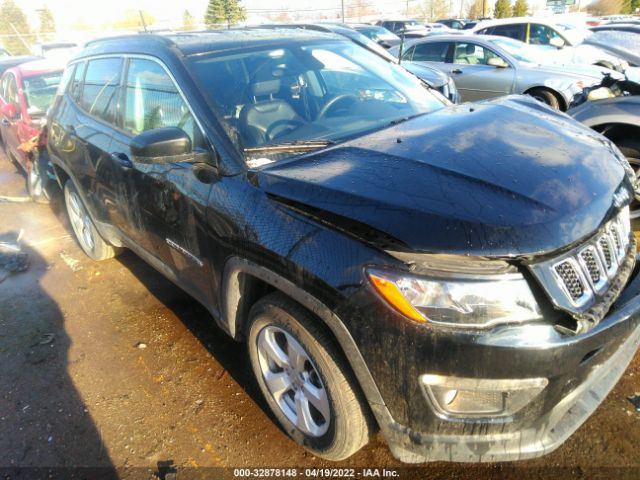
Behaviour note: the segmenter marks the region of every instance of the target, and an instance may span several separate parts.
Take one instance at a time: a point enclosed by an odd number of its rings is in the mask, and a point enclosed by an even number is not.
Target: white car
[[[582,43],[585,39],[593,33],[586,29],[567,24],[555,23],[542,18],[535,18],[521,17],[484,21],[477,24],[471,31],[476,34],[503,36],[519,40],[544,50],[547,55],[551,54],[547,61],[562,64],[570,63],[579,64],[591,64],[622,71],[627,67],[626,62],[596,47]]]

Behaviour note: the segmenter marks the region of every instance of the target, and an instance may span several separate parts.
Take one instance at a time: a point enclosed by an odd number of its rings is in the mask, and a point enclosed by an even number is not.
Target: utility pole
[[[483,0],[483,18],[487,18],[488,16],[488,0]]]
[[[345,23],[345,15],[344,0],[341,0],[342,18],[342,23]]]
[[[408,19],[409,13],[409,0],[406,0],[406,8],[405,15]]]

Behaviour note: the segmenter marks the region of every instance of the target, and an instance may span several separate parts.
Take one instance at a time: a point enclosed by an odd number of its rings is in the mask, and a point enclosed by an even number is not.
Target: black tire
[[[100,236],[91,219],[81,198],[71,180],[67,180],[64,187],[64,195],[65,203],[69,219],[77,241],[80,246],[87,256],[96,261],[100,261],[112,258],[118,253],[118,249],[110,245]]]
[[[27,187],[28,193],[32,200],[37,203],[46,204],[50,204],[49,182],[49,178],[46,172],[46,161],[40,159],[37,154],[29,166],[27,172]]]
[[[250,312],[246,338],[251,364],[261,390],[273,413],[286,433],[294,440],[315,455],[333,461],[344,459],[355,453],[367,443],[374,430],[374,425],[364,401],[342,354],[318,322],[309,312],[283,295],[275,292],[255,303]],[[287,350],[286,358],[292,363],[296,363],[292,358],[302,356],[290,352],[300,348],[306,355],[303,374],[299,369],[291,368],[287,371],[266,358],[264,345],[267,338],[281,341],[278,345]],[[301,405],[308,396],[315,401],[306,400],[308,415],[315,427],[319,426],[314,434],[299,428],[292,420],[291,416],[294,408],[298,408],[298,394],[302,397]],[[267,375],[285,375],[288,379],[297,377],[297,385],[290,383],[291,387],[276,398],[267,385],[264,372],[267,368]],[[315,404],[324,405],[318,398],[326,399],[328,409],[315,409]],[[317,396],[307,395],[310,383]],[[289,411],[288,403],[294,405]]]
[[[550,91],[546,89],[540,88],[534,88],[527,92],[527,94],[533,97],[537,100],[541,102],[546,104],[552,108],[558,110],[560,109],[560,103],[558,99],[555,94]]]
[[[626,138],[626,139],[615,141],[616,145],[628,160],[630,165],[636,174],[636,182],[634,195],[634,199],[630,206],[630,215],[632,219],[640,218],[640,141]]]

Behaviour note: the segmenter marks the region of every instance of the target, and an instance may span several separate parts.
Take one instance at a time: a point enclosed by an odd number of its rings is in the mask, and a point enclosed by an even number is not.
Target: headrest
[[[253,96],[257,97],[260,96],[270,95],[279,91],[280,89],[280,83],[281,83],[279,79],[275,79],[273,80],[269,80],[257,82],[252,85]]]
[[[467,44],[466,49],[466,55],[474,55],[476,50],[476,46],[473,44]]]

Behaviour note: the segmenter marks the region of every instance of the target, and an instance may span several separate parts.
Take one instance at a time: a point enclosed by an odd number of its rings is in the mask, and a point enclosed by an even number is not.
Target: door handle
[[[121,152],[115,152],[111,154],[111,158],[124,168],[133,168],[133,164],[132,162],[126,154]]]
[[[452,72],[449,73],[456,74],[461,74],[464,72],[460,69],[457,68],[450,71]]]

